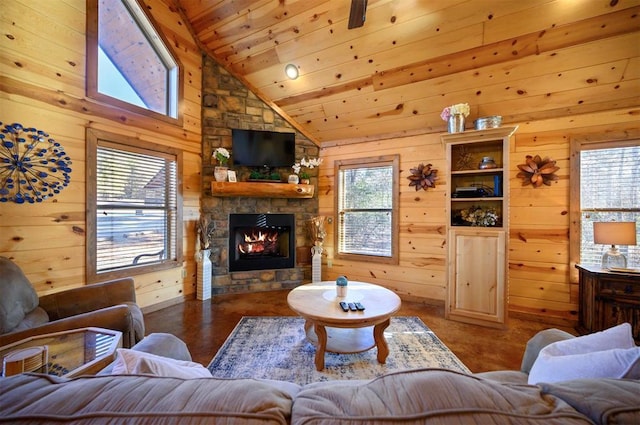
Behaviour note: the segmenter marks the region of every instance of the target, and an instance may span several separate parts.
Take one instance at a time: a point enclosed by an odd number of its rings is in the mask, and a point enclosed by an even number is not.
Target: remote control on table
[[[365,308],[360,302],[356,302],[355,305],[355,306],[358,311],[362,311],[366,309]]]
[[[351,311],[356,311],[357,309],[354,303],[348,303],[348,306]]]
[[[342,309],[342,310],[346,312],[349,311],[349,308],[347,303],[345,302],[340,302],[340,306]]]

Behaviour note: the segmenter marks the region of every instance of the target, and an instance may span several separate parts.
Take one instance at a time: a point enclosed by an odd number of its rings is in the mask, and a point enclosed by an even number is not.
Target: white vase
[[[455,133],[464,132],[465,128],[465,116],[462,114],[452,114],[448,120],[448,133]]]
[[[227,181],[228,173],[227,174],[228,168],[229,167],[216,166],[214,170],[214,174],[215,180],[219,182],[223,182]]]
[[[321,269],[322,265],[321,260],[322,259],[323,247],[317,244],[311,248],[312,256],[312,283],[321,282]]]
[[[294,174],[292,174],[288,176],[288,183],[294,184],[298,184],[299,183],[299,179],[298,175]]]
[[[197,300],[207,300],[211,298],[212,265],[210,258],[210,249],[201,250],[201,254],[198,258],[197,265]]]

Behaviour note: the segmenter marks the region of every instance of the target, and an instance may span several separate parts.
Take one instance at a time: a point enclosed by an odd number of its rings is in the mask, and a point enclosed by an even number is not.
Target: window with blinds
[[[580,189],[581,233],[580,263],[586,265],[600,265],[602,256],[610,247],[594,244],[593,222],[636,222],[636,232],[640,231],[640,191],[637,186],[640,181],[640,147],[636,146],[615,148],[586,150],[580,150]],[[640,246],[619,246],[617,247],[627,258],[628,267],[640,267]]]
[[[89,131],[88,148],[95,147],[94,156],[88,162],[88,166],[94,169],[88,173],[87,190],[88,213],[87,224],[89,233],[87,246],[89,275],[101,275],[126,270],[126,274],[131,274],[132,269],[145,267],[163,265],[176,265],[179,256],[181,208],[178,202],[180,198],[178,183],[178,156],[169,150],[162,152],[144,148],[141,141],[124,145],[116,136]]]
[[[386,262],[397,261],[397,224],[396,192],[397,156],[353,161],[337,161],[337,175],[338,183],[337,199],[338,213],[338,234],[336,256],[344,258],[348,256],[367,256],[372,261]]]

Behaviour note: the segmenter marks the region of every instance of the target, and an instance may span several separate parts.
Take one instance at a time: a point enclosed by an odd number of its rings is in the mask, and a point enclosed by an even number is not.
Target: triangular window
[[[97,100],[147,115],[159,116],[174,121],[178,119],[180,68],[167,46],[160,33],[156,31],[150,18],[135,0],[97,0],[89,5],[87,12],[87,86],[88,96]]]

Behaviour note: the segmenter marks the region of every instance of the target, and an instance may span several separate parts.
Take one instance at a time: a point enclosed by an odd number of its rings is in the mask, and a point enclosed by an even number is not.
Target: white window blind
[[[96,192],[96,271],[101,272],[137,265],[162,263],[163,261],[176,259],[177,193],[177,166],[175,157],[155,152],[148,152],[138,149],[127,150],[106,145],[98,146],[97,153]]]
[[[341,169],[339,173],[339,253],[368,255],[372,256],[391,257],[393,245],[392,241],[393,205],[393,165],[350,168]]]
[[[597,245],[593,243],[593,222],[625,222],[632,221],[636,222],[637,232],[640,231],[640,190],[638,184],[640,180],[640,146],[605,149],[581,150],[580,155],[581,250],[580,263],[586,265],[600,265],[603,252],[608,250],[609,246]],[[619,250],[627,257],[627,263],[629,267],[640,267],[640,250],[638,246],[618,246]]]

